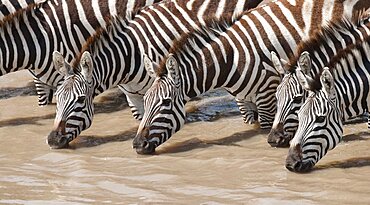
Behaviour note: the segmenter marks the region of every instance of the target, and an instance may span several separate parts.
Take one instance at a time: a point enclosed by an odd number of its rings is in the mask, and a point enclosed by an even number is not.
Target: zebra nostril
[[[148,149],[150,145],[148,142],[149,141],[144,140],[142,143],[141,147],[145,149]]]
[[[60,139],[58,141],[60,145],[65,146],[66,143],[67,145],[68,141],[67,137],[62,136],[61,138],[60,136]]]
[[[301,169],[302,165],[301,161],[297,161],[293,166],[293,170],[297,172],[299,172]]]

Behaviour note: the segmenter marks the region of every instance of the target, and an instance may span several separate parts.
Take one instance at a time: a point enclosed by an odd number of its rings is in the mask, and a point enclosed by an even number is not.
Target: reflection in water
[[[135,128],[112,135],[96,136],[87,136],[83,135],[78,137],[70,143],[68,148],[73,149],[81,148],[86,147],[92,147],[112,142],[118,142],[130,140],[134,138],[136,134],[137,128],[136,126]]]
[[[173,143],[169,146],[166,147],[166,148],[156,152],[157,154],[170,153],[175,153],[188,151],[199,148],[205,148],[216,145],[233,146],[241,146],[235,143],[245,140],[252,137],[256,137],[258,135],[267,135],[269,131],[263,130],[246,130],[248,131],[243,131],[235,133],[230,136],[216,139],[208,139],[202,140],[198,138],[192,138],[185,141],[177,142],[178,143]]]
[[[154,204],[314,204],[369,204],[370,177],[370,138],[366,123],[346,125],[344,141],[320,161],[314,171],[304,175],[292,173],[286,170],[284,165],[287,149],[271,148],[266,141],[267,130],[260,130],[250,125],[243,124],[233,99],[223,91],[217,91],[207,94],[206,98],[198,98],[188,104],[188,123],[167,142],[158,148],[155,156],[139,156],[132,148],[132,139],[135,135],[138,124],[132,117],[121,93],[116,89],[108,92],[96,99],[96,115],[92,126],[71,143],[71,149],[51,150],[44,141],[52,126],[55,110],[55,104],[38,109],[36,95],[18,95],[0,99],[0,204],[14,203],[19,204]],[[11,83],[3,76],[0,81],[0,97],[3,87],[12,87],[17,88],[18,82]],[[31,79],[27,78],[18,86],[20,91],[27,86]]]

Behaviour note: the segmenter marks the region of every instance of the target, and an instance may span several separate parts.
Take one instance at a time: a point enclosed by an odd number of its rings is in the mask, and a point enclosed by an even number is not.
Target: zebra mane
[[[347,17],[337,18],[331,21],[325,26],[318,29],[311,35],[309,39],[300,43],[297,47],[296,51],[297,55],[294,55],[289,58],[289,68],[287,68],[289,72],[295,72],[296,66],[301,53],[305,51],[312,53],[318,49],[322,43],[327,41],[327,39],[336,39],[336,34],[341,33],[354,32],[359,25],[367,18],[369,18],[369,11],[361,11],[354,15],[352,19]]]
[[[1,21],[0,19],[0,28],[5,26],[7,23],[11,22],[15,19],[19,18],[20,17],[26,12],[37,9],[41,7],[46,3],[47,3],[47,0],[43,0],[36,3],[29,4],[27,7],[16,10],[15,12],[5,16]]]

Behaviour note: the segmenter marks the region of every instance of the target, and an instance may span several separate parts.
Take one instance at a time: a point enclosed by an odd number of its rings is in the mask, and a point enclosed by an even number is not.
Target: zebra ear
[[[52,55],[53,59],[53,63],[56,70],[62,75],[66,77],[74,74],[72,67],[65,61],[64,56],[57,51],[54,51]]]
[[[92,80],[93,66],[93,62],[91,56],[91,54],[87,51],[86,51],[82,54],[80,62],[81,72],[81,73],[85,79],[89,82]]]
[[[313,90],[310,85],[312,85],[312,84],[314,80],[310,77],[304,74],[300,68],[298,67],[296,70],[296,74],[299,82],[302,87],[306,90],[309,91]]]
[[[151,60],[145,53],[143,57],[144,66],[146,70],[148,73],[148,75],[154,78],[158,75],[156,75],[158,68],[159,70],[159,65]]]
[[[306,51],[304,51],[300,56],[297,63],[299,68],[300,68],[302,72],[306,75],[309,73],[312,67],[311,60],[309,53]]]
[[[273,50],[271,53],[271,60],[275,69],[279,72],[279,74],[283,75],[287,72],[286,71],[283,66],[282,63],[288,64],[287,63],[287,62],[282,59],[279,60],[278,56],[277,55]]]
[[[166,62],[166,68],[168,72],[168,75],[176,84],[179,83],[179,78],[180,80],[179,73],[179,67],[177,61],[174,56],[173,54],[169,54],[169,56]]]
[[[322,85],[322,88],[325,93],[328,97],[330,97],[334,95],[334,79],[328,67],[325,67],[323,72],[322,73],[320,77],[320,81]]]

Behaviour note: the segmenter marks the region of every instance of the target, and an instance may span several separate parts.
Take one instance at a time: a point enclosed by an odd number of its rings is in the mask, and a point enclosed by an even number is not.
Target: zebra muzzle
[[[149,128],[147,127],[145,127],[141,132],[137,134],[133,141],[133,148],[137,150],[135,151],[139,154],[151,154],[155,152],[155,149],[157,145],[156,142],[152,141],[148,141],[147,137],[149,136]]]
[[[277,127],[278,128],[272,128],[268,136],[268,138],[267,140],[271,147],[289,147],[289,143],[291,139],[291,135],[290,137],[289,135],[284,133],[283,126],[280,122]]]
[[[286,165],[285,165],[288,170],[294,172],[303,173],[311,171],[314,165],[311,161],[307,161],[303,160],[302,151],[300,144],[297,145],[293,147],[290,147],[288,155],[286,161]]]
[[[58,123],[54,128],[49,134],[47,138],[47,142],[49,146],[53,149],[59,149],[68,147],[69,141],[70,141],[65,132],[65,122],[61,121],[63,122]]]
[[[155,152],[156,144],[155,142],[150,142],[145,139],[139,138],[135,138],[133,142],[133,148],[137,150],[135,151],[139,154],[153,154]]]

